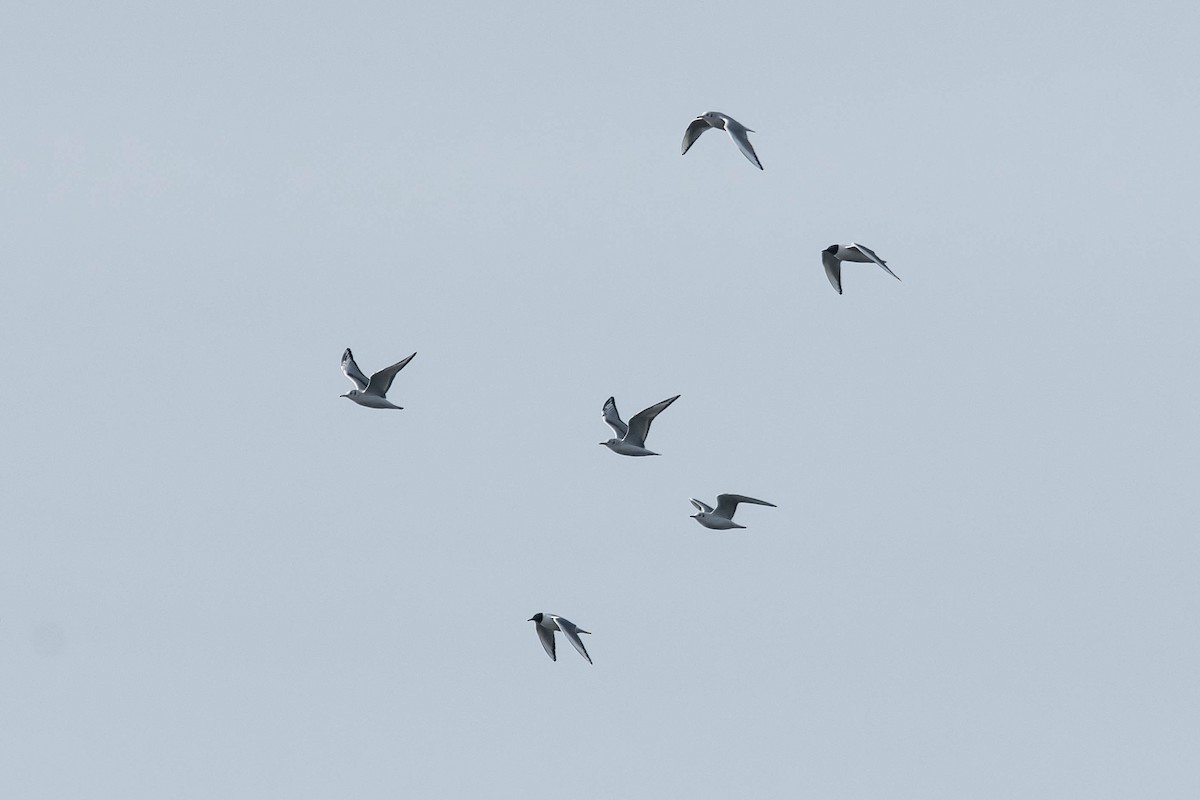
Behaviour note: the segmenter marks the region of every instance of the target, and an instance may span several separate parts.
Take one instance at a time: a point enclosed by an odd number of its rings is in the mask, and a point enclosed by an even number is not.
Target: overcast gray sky
[[[1197,340],[1200,335],[1197,206],[1200,7],[1193,3],[572,3],[79,3],[8,4],[0,13],[0,344],[7,367],[0,441],[0,783],[11,798],[943,798],[1200,797]],[[601,403],[613,394],[625,415],[677,393],[649,440],[663,458],[623,459],[601,448]],[[348,345],[368,373],[418,351],[390,393],[405,412],[371,411],[346,402],[338,360]],[[690,495],[711,501],[720,492],[744,492],[779,505],[740,511],[747,531],[709,532],[688,519]],[[722,133],[708,133],[681,159],[678,145],[689,120],[715,109],[748,125],[766,171],[753,169]],[[561,644],[558,663],[545,658],[527,617],[556,611],[589,630],[593,667]],[[821,271],[820,249],[855,240],[877,249],[904,282],[870,265],[848,265],[840,298]]]

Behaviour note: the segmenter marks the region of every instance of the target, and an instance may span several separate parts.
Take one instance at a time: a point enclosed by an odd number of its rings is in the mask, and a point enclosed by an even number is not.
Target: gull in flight
[[[575,648],[589,663],[593,663],[578,635],[591,633],[581,629],[573,623],[560,616],[538,612],[528,620],[535,622],[535,626],[540,642],[551,659],[556,661],[556,651],[554,631],[562,631]]]
[[[717,505],[715,509],[699,500],[690,497],[690,502],[696,508],[697,513],[690,516],[700,524],[707,528],[718,530],[741,529],[747,527],[733,522],[732,519],[739,503],[749,503],[772,507],[777,507],[768,502],[737,494],[720,494],[717,498]]]
[[[725,130],[736,144],[746,158],[755,166],[762,170],[763,168],[748,138],[747,134],[754,131],[746,127],[726,114],[719,112],[707,112],[693,120],[686,129],[682,143],[681,155],[686,153],[703,132],[711,128]]]
[[[831,245],[822,252],[822,260],[828,279],[838,293],[842,295],[841,274],[841,261],[847,261],[873,263],[878,265],[894,277],[899,278],[873,251],[865,246],[853,242],[848,245]]]
[[[604,421],[612,428],[617,437],[600,443],[616,453],[629,456],[650,456],[659,454],[645,448],[645,441],[654,418],[681,396],[677,395],[641,411],[631,417],[628,424],[621,420],[615,404],[615,398],[611,397],[605,402],[602,413]]]
[[[414,353],[405,359],[375,373],[368,379],[357,365],[350,349],[346,348],[341,363],[343,372],[355,384],[356,388],[341,396],[349,399],[362,406],[380,409],[403,409],[385,398],[397,373],[406,366],[417,353]]]

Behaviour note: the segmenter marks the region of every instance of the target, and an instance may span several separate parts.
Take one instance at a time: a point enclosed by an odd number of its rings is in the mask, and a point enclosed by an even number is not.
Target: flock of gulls
[[[645,447],[652,422],[680,396],[675,395],[638,412],[626,422],[621,419],[613,396],[602,405],[602,418],[616,435],[600,444],[620,455],[636,457],[661,455]],[[402,406],[393,404],[386,396],[397,374],[415,357],[415,353],[367,377],[357,365],[351,350],[347,347],[341,361],[342,370],[356,388],[340,396],[368,408],[402,410]],[[762,171],[762,165],[748,137],[753,131],[728,115],[720,112],[708,112],[695,118],[684,132],[681,153],[686,154],[700,136],[709,129],[725,130],[749,162]],[[718,495],[716,507],[694,498],[689,499],[697,512],[690,517],[704,527],[715,530],[745,529],[732,520],[740,503],[776,507],[772,503],[743,495],[726,493]],[[845,245],[834,244],[822,251],[821,256],[826,275],[835,290],[842,295],[841,264],[845,261],[875,264],[894,277],[899,278],[874,251],[863,245],[852,242]],[[526,621],[533,622],[540,642],[550,658],[556,661],[555,632],[561,632],[584,659],[593,663],[579,635],[590,633],[560,615],[538,612]]]

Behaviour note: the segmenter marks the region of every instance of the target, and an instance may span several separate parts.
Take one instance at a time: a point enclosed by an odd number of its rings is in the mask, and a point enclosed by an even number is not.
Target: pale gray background
[[[356,4],[9,3],[0,15],[3,411],[3,548],[0,554],[0,785],[10,798],[1192,798],[1200,796],[1200,592],[1197,588],[1198,100],[1196,3],[592,3]],[[662,459],[622,459],[602,449],[601,402],[613,393],[625,415],[679,392],[649,440]],[[368,373],[418,350],[392,390],[405,412],[367,411],[337,397],[350,388],[337,366],[348,345]],[[743,509],[746,532],[710,533],[689,520],[687,497],[750,493],[780,507]],[[714,109],[746,123],[767,171],[753,170],[723,134],[707,133],[683,159],[678,144],[691,117]],[[526,618],[538,610],[562,613],[590,630],[591,667],[562,643],[558,664],[546,659]],[[851,264],[841,298],[825,282],[819,250],[855,239],[876,248],[904,280]]]

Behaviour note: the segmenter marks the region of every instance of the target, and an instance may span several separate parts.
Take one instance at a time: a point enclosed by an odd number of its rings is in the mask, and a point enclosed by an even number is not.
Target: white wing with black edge
[[[358,390],[362,391],[366,389],[369,382],[368,379],[355,362],[351,349],[347,347],[341,361],[341,366],[344,373],[355,385]]]
[[[712,126],[701,116],[694,119],[689,125],[684,134],[681,151],[681,155],[686,153],[699,137],[702,134]]]
[[[748,132],[754,132],[731,118],[726,118],[726,129],[730,136],[747,159],[753,164],[761,170],[763,170],[762,165],[748,138]]]
[[[582,642],[578,635],[581,633],[590,633],[580,629],[573,623],[563,618],[555,616],[554,618],[560,629],[579,653],[590,663],[593,663]]]
[[[860,244],[851,242],[850,247],[857,249],[863,255],[878,265],[898,280],[900,280],[898,276],[888,267],[885,261],[880,258],[869,248]]]
[[[617,438],[622,439],[625,437],[628,431],[628,427],[625,422],[621,420],[616,406],[614,397],[610,397],[604,404],[602,414],[604,420],[614,432]]]
[[[553,661],[556,661],[556,652],[554,632],[544,627],[539,623],[535,623],[535,627],[540,641],[545,651]]]

